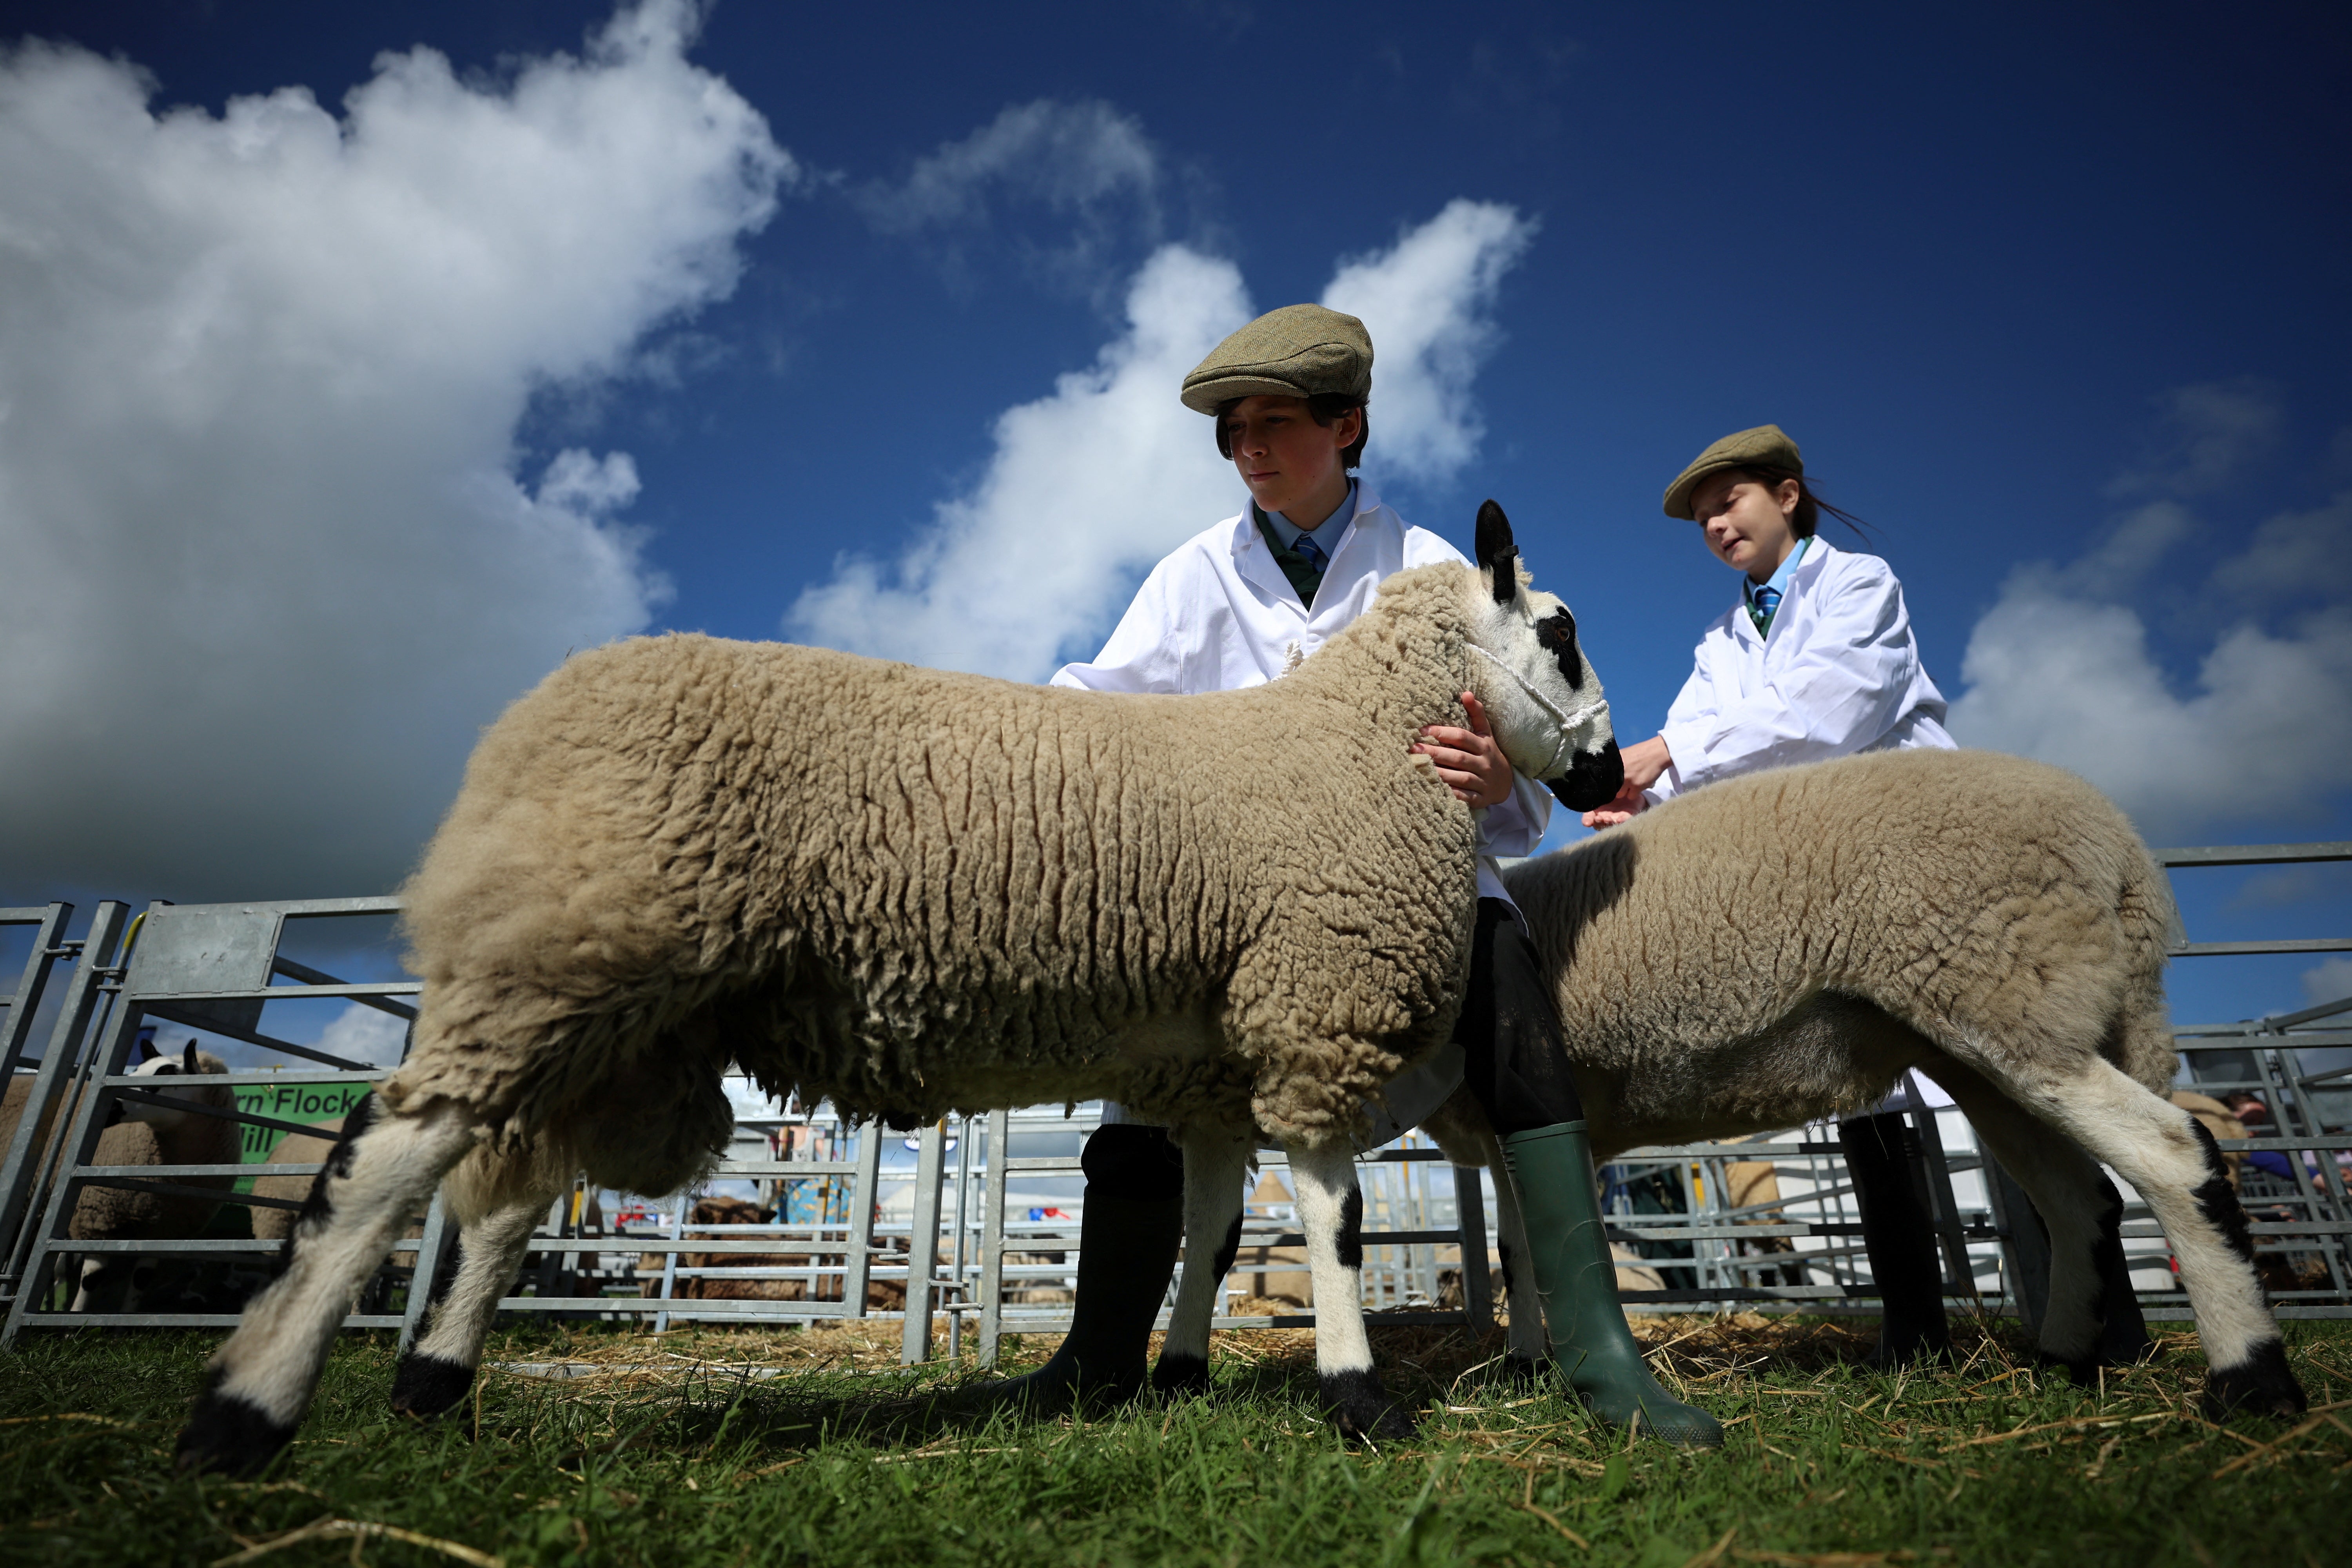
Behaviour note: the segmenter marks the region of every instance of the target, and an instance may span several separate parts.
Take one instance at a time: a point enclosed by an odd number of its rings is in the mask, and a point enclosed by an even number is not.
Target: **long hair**
[[[1790,520],[1791,531],[1801,540],[1815,536],[1822,512],[1833,517],[1866,541],[1872,538],[1871,524],[1820,497],[1803,474],[1777,465],[1740,465],[1737,471],[1776,491],[1783,481],[1795,480],[1800,490],[1797,504]]]

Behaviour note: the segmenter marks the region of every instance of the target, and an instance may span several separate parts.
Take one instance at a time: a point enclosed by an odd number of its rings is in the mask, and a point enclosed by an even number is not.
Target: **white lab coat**
[[[1744,599],[1705,631],[1696,651],[1695,667],[1661,731],[1673,761],[1666,773],[1646,795],[1652,803],[1723,778],[1770,768],[1882,750],[1955,747],[1942,722],[1947,704],[1920,663],[1898,580],[1882,559],[1839,551],[1816,537],[1790,577],[1767,637],[1758,635]],[[1953,1101],[1933,1081],[1907,1072],[1886,1100],[1865,1114],[1949,1107]]]
[[[1437,534],[1406,524],[1360,479],[1356,515],[1330,551],[1330,562],[1310,616],[1279,566],[1246,509],[1178,546],[1153,569],[1095,660],[1066,665],[1053,677],[1053,684],[1093,690],[1186,694],[1249,688],[1281,675],[1293,652],[1309,656],[1370,605],[1381,581],[1398,570],[1440,561],[1468,563]],[[1545,788],[1518,774],[1511,798],[1479,812],[1478,895],[1507,900],[1494,857],[1531,855],[1547,827],[1552,798]]]
[[[1714,781],[1766,769],[1880,750],[1954,747],[1941,722],[1948,705],[1921,666],[1897,578],[1879,557],[1836,550],[1816,537],[1790,577],[1767,637],[1758,634],[1743,601],[1706,629],[1696,649],[1695,667],[1661,729],[1673,762],[1647,795],[1652,804]]]

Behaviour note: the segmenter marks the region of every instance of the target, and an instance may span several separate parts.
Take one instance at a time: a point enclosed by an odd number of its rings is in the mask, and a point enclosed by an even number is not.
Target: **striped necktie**
[[[1782,596],[1782,592],[1767,584],[1756,586],[1751,590],[1749,612],[1759,636],[1769,634],[1769,627]]]
[[[1291,546],[1318,575],[1328,570],[1328,557],[1310,534],[1301,531]]]

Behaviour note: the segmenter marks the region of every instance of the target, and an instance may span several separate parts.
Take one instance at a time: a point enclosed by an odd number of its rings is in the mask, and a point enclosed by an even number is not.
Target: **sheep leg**
[[[1507,1348],[1506,1368],[1514,1382],[1533,1383],[1549,1359],[1550,1347],[1538,1292],[1524,1272],[1528,1252],[1524,1214],[1514,1184],[1508,1179],[1498,1139],[1489,1131],[1481,1136],[1486,1169],[1499,1173],[1494,1184],[1501,1269],[1507,1315]],[[1479,1179],[1476,1170],[1457,1171],[1456,1181]]]
[[[1411,1415],[1389,1401],[1372,1363],[1362,1310],[1362,1197],[1355,1179],[1352,1152],[1344,1142],[1289,1150],[1315,1295],[1317,1362],[1323,1405],[1349,1440],[1409,1437],[1414,1429]]]
[[[1152,1381],[1155,1390],[1167,1394],[1207,1394],[1210,1385],[1207,1353],[1218,1287],[1231,1268],[1238,1249],[1243,1216],[1243,1180],[1250,1146],[1244,1137],[1217,1130],[1187,1131],[1181,1140],[1185,1177],[1184,1253],[1176,1301]],[[1204,1244],[1210,1237],[1221,1237],[1213,1257]]]
[[[2307,1408],[2307,1398],[2288,1366],[2282,1341],[2253,1265],[2253,1246],[2247,1221],[2213,1138],[2189,1113],[2162,1100],[2105,1060],[2095,1058],[2068,1077],[2022,1087],[2029,1107],[2114,1169],[2149,1203],[2175,1252],[2210,1365],[2203,1405],[2216,1420],[2242,1408],[2259,1415],[2288,1415]],[[2053,1296],[2057,1262],[2053,1233]]]
[[[445,1100],[415,1115],[390,1116],[372,1096],[352,1110],[291,1231],[283,1274],[248,1306],[238,1328],[215,1357],[177,1447],[180,1469],[249,1473],[263,1467],[289,1444],[313,1391],[342,1318],[420,1204],[480,1136],[473,1115]]]
[[[2051,1252],[2050,1295],[2039,1333],[2042,1354],[2065,1368],[2078,1384],[2095,1380],[2108,1304],[2097,1260],[2106,1237],[2116,1233],[2123,1208],[2119,1194],[2094,1160],[1977,1075],[1939,1065],[1923,1068],[1953,1096],[1986,1149],[2026,1192],[2049,1235]]]
[[[457,1405],[471,1386],[500,1300],[516,1277],[532,1236],[561,1189],[530,1194],[470,1216],[460,1215],[457,1254],[438,1279],[425,1326],[395,1371],[391,1404],[395,1411],[421,1418],[437,1415]]]

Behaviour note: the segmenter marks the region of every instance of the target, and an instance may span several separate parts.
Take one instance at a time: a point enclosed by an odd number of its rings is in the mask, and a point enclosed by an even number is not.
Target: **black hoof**
[[[2307,1409],[2307,1396],[2288,1367],[2282,1342],[2273,1339],[2254,1345],[2245,1361],[2232,1367],[2210,1369],[2203,1396],[2203,1409],[2208,1418],[2218,1422],[2242,1412],[2254,1415],[2289,1417]]]
[[[2095,1347],[2070,1354],[2038,1347],[2033,1353],[2034,1363],[2046,1372],[2063,1372],[2072,1384],[2077,1387],[2095,1388],[2099,1382],[2100,1358]]]
[[[395,1412],[421,1418],[436,1416],[457,1405],[470,1388],[475,1370],[445,1359],[412,1353],[402,1358],[396,1370],[390,1403]]]
[[[1152,1388],[1161,1395],[1171,1397],[1206,1397],[1211,1391],[1210,1373],[1204,1359],[1179,1352],[1163,1352],[1154,1370],[1151,1380]]]
[[[1884,1324],[1879,1342],[1866,1358],[1866,1365],[1884,1371],[1952,1362],[1953,1354],[1948,1330],[1938,1323],[1933,1330]]]
[[[1349,1443],[1397,1441],[1411,1438],[1416,1425],[1411,1414],[1391,1401],[1374,1371],[1369,1369],[1324,1374],[1320,1378],[1322,1404],[1332,1420]]]
[[[1546,1360],[1526,1357],[1514,1352],[1507,1355],[1501,1363],[1497,1381],[1509,1387],[1520,1389],[1531,1389],[1542,1383]]]
[[[250,1402],[215,1391],[221,1375],[215,1373],[198,1397],[189,1421],[178,1438],[174,1466],[181,1474],[211,1473],[243,1478],[262,1470],[290,1444],[296,1426],[278,1422]]]

